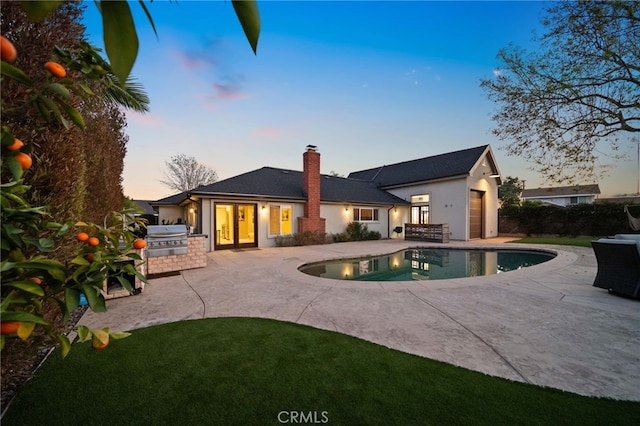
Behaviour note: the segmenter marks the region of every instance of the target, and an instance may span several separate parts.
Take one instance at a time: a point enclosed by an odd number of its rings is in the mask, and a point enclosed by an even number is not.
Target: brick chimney
[[[301,233],[308,231],[321,233],[325,233],[325,218],[320,218],[320,187],[321,183],[320,172],[320,154],[317,150],[317,147],[313,145],[308,145],[303,155],[303,190],[307,197],[304,210],[304,217],[298,217],[298,232]]]

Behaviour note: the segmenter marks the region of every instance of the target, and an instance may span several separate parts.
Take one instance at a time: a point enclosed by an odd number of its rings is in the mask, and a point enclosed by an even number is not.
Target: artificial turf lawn
[[[104,351],[93,351],[88,344],[76,345],[64,361],[54,353],[21,390],[2,420],[2,425],[143,425],[156,424],[179,425],[276,425],[285,420],[292,424],[290,412],[304,413],[307,423],[347,425],[444,425],[467,424],[473,425],[574,424],[578,425],[635,424],[640,417],[640,403],[591,398],[493,377],[436,361],[404,353],[346,335],[280,321],[251,318],[222,318],[185,321],[136,330],[131,337],[113,343]]]
[[[574,246],[587,247],[591,248],[591,241],[598,239],[602,237],[579,236],[581,237],[526,237],[518,240],[510,241],[510,243],[517,243],[540,244],[563,245]]]

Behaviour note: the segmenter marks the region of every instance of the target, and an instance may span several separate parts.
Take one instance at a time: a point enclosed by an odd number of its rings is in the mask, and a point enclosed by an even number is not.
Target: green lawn
[[[640,416],[640,403],[591,398],[492,377],[432,360],[410,355],[342,334],[279,321],[247,318],[222,318],[178,322],[134,331],[131,337],[114,343],[104,351],[93,351],[87,343],[75,347],[64,362],[55,353],[24,387],[2,420],[2,425],[214,425],[279,425],[279,421],[293,423],[291,411],[295,420],[340,425],[482,425],[573,424],[577,425],[636,424]]]
[[[510,243],[544,244],[563,245],[586,247],[591,247],[591,241],[598,239],[602,237],[582,236],[577,237],[527,237],[517,240],[511,241]]]

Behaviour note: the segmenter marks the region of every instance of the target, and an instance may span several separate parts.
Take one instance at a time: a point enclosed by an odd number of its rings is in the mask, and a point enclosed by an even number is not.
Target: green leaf
[[[123,288],[127,290],[129,293],[133,293],[134,291],[129,281],[125,278],[121,276],[117,276],[117,279]]]
[[[102,13],[103,25],[103,33],[106,52],[111,64],[112,70],[122,84],[126,81],[135,62],[138,51],[138,39],[132,15],[127,1],[101,1],[100,4]]]
[[[86,297],[90,307],[93,311],[98,313],[106,311],[106,305],[105,300],[100,291],[96,287],[89,285],[82,285],[82,289]]]
[[[36,324],[35,323],[27,322],[21,322],[19,327],[17,331],[17,336],[23,341],[27,341],[30,336],[35,328]]]
[[[45,18],[57,8],[62,2],[61,0],[30,0],[28,1],[20,1],[22,8],[29,19],[36,22],[41,21]]]
[[[44,103],[49,110],[53,112],[56,117],[63,125],[66,129],[70,128],[69,122],[63,117],[59,109],[55,103],[52,100],[45,96],[40,96],[40,98]]]
[[[155,25],[151,15],[146,6],[144,2],[144,0],[139,0],[139,2],[148,19],[156,36],[157,39],[158,37],[158,33],[157,33]]]
[[[1,313],[3,321],[15,321],[30,322],[45,325],[50,324],[42,318],[38,316],[25,312],[6,312],[4,311]]]
[[[78,337],[80,342],[84,342],[90,339],[91,337],[91,332],[89,328],[83,325],[81,325],[77,327],[77,331]]]
[[[11,171],[12,175],[15,180],[19,180],[22,176],[24,172],[20,164],[15,158],[15,156],[11,155],[9,155],[5,157],[5,161],[6,161]]]
[[[71,99],[71,95],[69,91],[64,85],[57,83],[52,83],[47,87],[55,93],[62,97],[66,99]]]
[[[90,95],[94,95],[94,93],[87,84],[81,82],[77,84],[84,92]]]
[[[232,3],[235,11],[244,31],[245,35],[251,46],[255,55],[257,52],[257,48],[260,31],[260,17],[256,1],[252,0],[233,0]]]
[[[60,104],[65,111],[69,116],[74,123],[75,124],[81,129],[84,130],[85,126],[84,120],[81,114],[74,108],[64,102],[60,102]]]
[[[1,285],[14,288],[33,294],[37,296],[44,297],[44,291],[41,286],[31,282],[25,281],[16,281],[12,282],[3,282]]]
[[[61,353],[62,358],[64,359],[68,354],[71,348],[71,345],[69,340],[67,336],[62,335],[58,335],[57,334],[56,339],[60,345]]]
[[[64,291],[64,297],[66,309],[68,313],[72,312],[74,310],[79,306],[80,298],[80,291],[74,288],[67,287]]]
[[[109,333],[110,338],[116,340],[123,339],[132,335],[128,332],[111,332],[113,333]]]
[[[0,71],[2,75],[17,81],[28,86],[32,86],[33,84],[29,77],[20,69],[8,63],[3,61],[0,66]]]

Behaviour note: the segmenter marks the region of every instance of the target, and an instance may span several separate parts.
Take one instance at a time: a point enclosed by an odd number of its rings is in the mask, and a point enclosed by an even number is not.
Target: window
[[[379,209],[369,208],[353,208],[353,221],[363,222],[370,221],[368,222],[375,221],[379,221]]]
[[[430,198],[430,194],[420,194],[411,196],[411,201],[412,205],[411,210],[411,224],[429,224]]]
[[[429,205],[425,205],[421,206],[411,206],[411,224],[429,224]]]
[[[429,203],[430,201],[430,194],[423,194],[421,195],[415,195],[411,196],[411,202],[412,204],[416,204]]]
[[[270,216],[269,221],[269,235],[287,235],[292,233],[292,209],[290,205],[269,205],[269,212]]]
[[[588,197],[586,196],[573,196],[575,197],[570,197],[570,204],[584,204],[588,202]]]

